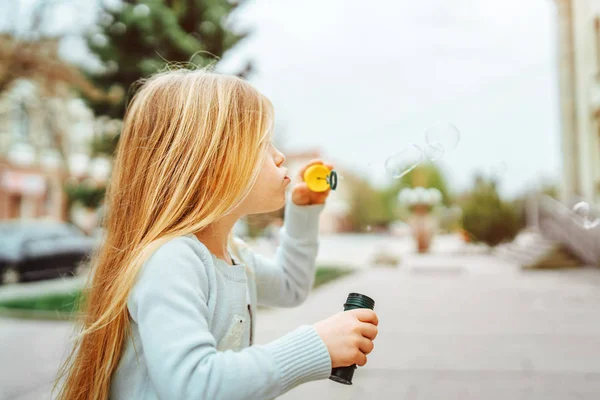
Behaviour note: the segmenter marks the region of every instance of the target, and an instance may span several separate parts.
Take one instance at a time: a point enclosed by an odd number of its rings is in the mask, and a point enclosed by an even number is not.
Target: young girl
[[[236,220],[245,215],[272,211],[284,207],[289,179],[283,166],[285,158],[271,143],[273,112],[271,103],[249,84],[235,77],[200,71],[181,70],[157,75],[146,82],[135,95],[126,114],[107,198],[106,236],[93,264],[94,268],[86,298],[86,310],[82,330],[58,380],[60,399],[272,399],[301,383],[329,377],[332,367],[365,364],[377,333],[377,317],[371,309],[342,312],[312,325],[302,326],[269,344],[253,345],[257,305],[293,307],[305,301],[314,279],[319,214],[328,193],[312,193],[301,180],[291,189],[276,259],[273,263],[228,239]]]

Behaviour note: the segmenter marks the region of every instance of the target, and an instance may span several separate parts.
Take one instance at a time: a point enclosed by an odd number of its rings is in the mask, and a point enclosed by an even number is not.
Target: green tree
[[[345,184],[349,186],[351,191],[350,200],[350,223],[354,231],[363,231],[370,225],[387,225],[395,220],[395,211],[393,205],[389,200],[389,192],[387,189],[379,190],[373,187],[367,179],[349,174],[344,174]]]
[[[246,36],[247,32],[232,32],[226,19],[230,14],[243,1],[219,0],[123,0],[120,7],[114,9],[103,4],[98,26],[87,34],[88,45],[106,67],[105,73],[92,77],[96,84],[108,91],[128,93],[124,100],[116,104],[112,104],[102,101],[92,101],[91,105],[98,115],[107,115],[114,118],[122,118],[126,104],[126,98],[133,94],[130,88],[133,83],[162,69],[165,65],[165,61],[179,63],[188,63],[201,66],[209,65]],[[243,76],[252,70],[249,61],[237,75]]]
[[[475,178],[474,187],[471,192],[464,197],[462,206],[463,212],[462,222],[464,230],[468,233],[472,240],[478,242],[482,242],[490,246],[495,246],[503,242],[512,240],[517,234],[522,226],[521,216],[519,214],[518,206],[512,203],[503,201],[500,197],[497,190],[497,183],[493,180],[487,180],[479,176]]]
[[[443,197],[442,203],[446,205],[452,203],[445,177],[440,169],[433,163],[422,163],[400,179],[396,180],[389,186],[379,189],[372,187],[366,179],[345,174],[345,184],[351,186],[351,204],[350,221],[354,230],[361,231],[370,225],[380,225],[386,226],[393,222],[400,217],[397,196],[402,188],[419,186],[438,189]]]

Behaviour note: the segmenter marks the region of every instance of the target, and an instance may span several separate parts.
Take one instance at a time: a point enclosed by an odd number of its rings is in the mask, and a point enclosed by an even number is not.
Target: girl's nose
[[[278,167],[282,165],[285,162],[286,158],[284,154],[277,149],[275,149],[275,160],[276,164]]]

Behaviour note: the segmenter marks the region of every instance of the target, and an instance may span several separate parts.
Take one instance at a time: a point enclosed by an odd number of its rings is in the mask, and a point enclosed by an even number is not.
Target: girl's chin
[[[279,210],[284,207],[286,203],[286,199],[285,195],[282,195],[280,201],[276,203],[272,204],[272,206],[268,207],[264,207],[266,208],[258,213],[266,213],[273,212]]]

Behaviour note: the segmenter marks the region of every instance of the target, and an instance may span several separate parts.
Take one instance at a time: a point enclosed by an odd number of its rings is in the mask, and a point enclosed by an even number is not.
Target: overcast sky
[[[439,121],[453,122],[462,135],[458,147],[439,162],[456,190],[467,188],[476,170],[491,173],[495,168],[503,170],[502,191],[508,195],[517,194],[543,177],[560,179],[560,143],[555,6],[552,0],[419,0],[373,1],[335,0],[249,0],[234,16],[235,25],[252,28],[253,35],[224,56],[220,69],[233,72],[245,59],[253,59],[257,68],[250,81],[271,99],[276,109],[277,123],[284,135],[287,151],[319,148],[338,166],[368,172],[375,182],[385,182],[384,161],[412,143],[422,144],[424,130]],[[73,0],[72,5],[54,12],[57,26],[89,25],[94,20],[89,4]],[[86,60],[77,38],[70,38],[61,52],[72,60]],[[22,0],[23,4],[37,0]]]
[[[237,14],[238,24],[255,28],[253,36],[225,57],[223,67],[232,69],[246,57],[256,60],[257,70],[251,81],[274,102],[278,119],[290,149],[321,147],[337,164],[369,170],[373,179],[381,182],[385,177],[383,165],[386,158],[410,144],[423,142],[423,130],[439,121],[451,121],[461,130],[461,140],[456,150],[446,154],[440,163],[457,190],[470,184],[475,171],[489,172],[497,168],[504,169],[502,188],[505,194],[516,194],[542,177],[559,178],[561,165],[556,44],[556,20],[554,2],[549,0],[430,0],[372,1],[330,0],[280,1],[254,0]]]

